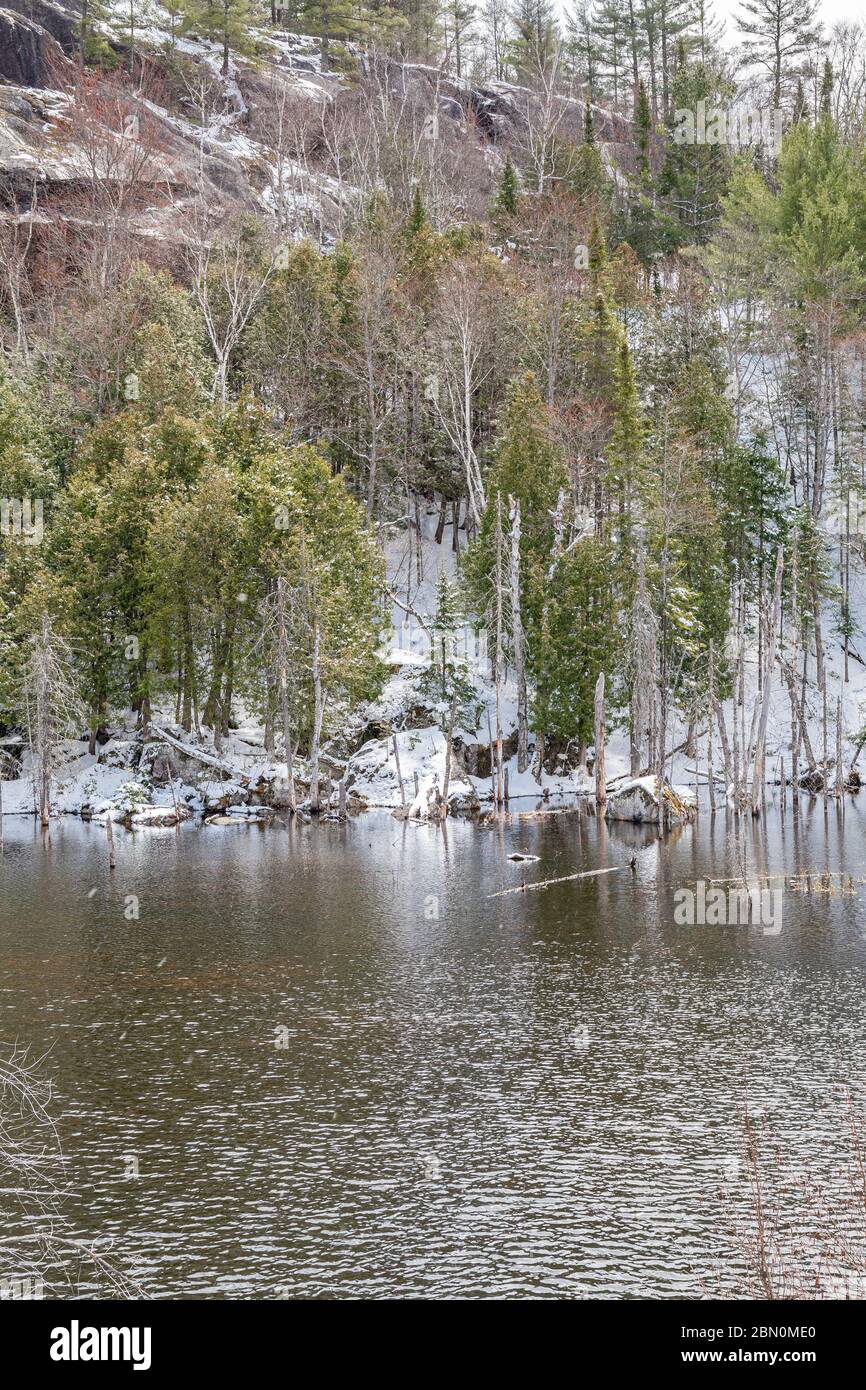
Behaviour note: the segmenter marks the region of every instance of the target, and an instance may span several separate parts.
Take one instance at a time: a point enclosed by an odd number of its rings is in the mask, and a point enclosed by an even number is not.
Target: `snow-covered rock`
[[[659,813],[658,784],[656,776],[631,779],[608,795],[605,814],[607,818],[613,820],[648,823],[658,823]],[[687,789],[677,789],[664,785],[663,795],[671,823],[682,823],[691,820],[695,813],[695,803]]]
[[[165,806],[148,806],[140,809],[131,814],[130,823],[133,828],[146,827],[171,827],[191,817],[192,813],[188,807],[178,803],[177,808]]]

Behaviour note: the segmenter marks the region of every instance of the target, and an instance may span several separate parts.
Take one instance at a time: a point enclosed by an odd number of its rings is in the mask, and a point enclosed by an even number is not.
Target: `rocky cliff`
[[[378,63],[358,52],[356,72],[324,72],[316,40],[274,30],[260,31],[256,58],[232,62],[228,77],[220,75],[220,52],[214,44],[191,35],[173,42],[156,6],[151,26],[141,32],[135,57],[107,29],[106,37],[116,59],[115,73],[78,80],[75,62],[79,8],[77,0],[11,0],[0,12],[0,216],[80,217],[82,184],[128,178],[134,165],[136,182],[136,220],[143,235],[170,236],[190,198],[201,190],[211,206],[246,207],[273,217],[290,235],[309,235],[325,244],[339,234],[343,213],[384,176],[381,167],[360,167],[353,133],[373,109],[372,94],[385,88],[401,111],[401,131],[437,143],[436,157],[449,163],[457,202],[446,210],[450,218],[479,211],[507,145],[521,142],[534,111],[532,93],[505,83],[474,84],[417,64]],[[596,108],[594,129],[609,162],[626,134],[624,121]],[[558,132],[579,138],[584,106],[578,99],[567,103]],[[354,150],[349,161],[335,155],[342,139]]]

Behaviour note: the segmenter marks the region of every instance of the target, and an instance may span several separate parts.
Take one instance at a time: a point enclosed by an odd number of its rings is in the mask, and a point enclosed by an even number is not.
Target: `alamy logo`
[[[769,108],[734,110],[708,106],[704,100],[698,100],[695,109],[677,109],[674,113],[673,141],[678,144],[725,145],[737,150],[762,145],[777,154],[781,146],[783,131],[783,114],[779,108]]]
[[[44,1299],[44,1282],[40,1276],[5,1276],[0,1278],[0,1300],[19,1300],[23,1301],[40,1300]]]
[[[674,891],[674,923],[679,926],[694,925],[762,926],[764,935],[779,935],[782,928],[782,889],[768,890],[754,884],[731,886],[728,890],[712,885],[708,888],[705,881],[698,880],[694,889],[682,888]]]
[[[0,535],[21,536],[26,544],[33,545],[40,543],[44,536],[43,515],[43,499],[36,499],[34,503],[31,498],[0,498]]]
[[[866,536],[866,499],[851,487],[842,495],[832,498],[824,510],[822,517],[823,524],[827,533],[836,536]]]
[[[134,1370],[148,1370],[151,1364],[151,1327],[81,1327],[78,1320],[72,1320],[69,1327],[55,1327],[51,1333],[50,1358],[56,1361],[132,1361]]]

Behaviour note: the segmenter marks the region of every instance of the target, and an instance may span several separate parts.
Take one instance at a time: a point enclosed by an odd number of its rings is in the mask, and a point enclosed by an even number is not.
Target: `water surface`
[[[845,805],[804,800],[798,819],[771,806],[760,825],[707,814],[658,845],[653,829],[603,824],[583,813],[512,821],[490,830],[455,821],[444,830],[369,814],[348,824],[117,832],[117,871],[109,873],[104,830],[66,818],[44,836],[31,820],[7,818],[0,870],[0,1038],[45,1050],[70,1187],[63,1211],[81,1236],[107,1243],[151,1296],[669,1297],[739,1289],[741,1258],[721,1188],[736,1192],[742,1100],[764,1112],[786,1154],[824,1174],[840,1170],[846,1148],[839,1085],[866,1079],[866,884],[849,896],[785,891],[782,933],[767,936],[759,927],[675,927],[673,890],[748,869],[790,873],[814,868],[865,877],[866,795]],[[619,872],[504,898],[487,895],[520,883],[618,864]],[[537,855],[538,862],[510,863],[513,851]]]

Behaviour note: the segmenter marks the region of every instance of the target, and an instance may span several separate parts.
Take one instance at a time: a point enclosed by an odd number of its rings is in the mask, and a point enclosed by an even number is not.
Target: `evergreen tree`
[[[78,22],[78,59],[82,68],[87,62],[100,63],[111,61],[111,51],[107,41],[99,26],[107,21],[109,12],[105,0],[81,0],[80,15]]]
[[[474,724],[476,696],[469,674],[467,661],[458,649],[459,636],[465,625],[466,618],[458,585],[448,578],[446,573],[440,569],[437,581],[435,614],[432,622],[430,664],[420,675],[418,683],[419,693],[434,704],[438,712],[440,725],[444,729],[450,720],[452,709],[458,723],[465,719]]]
[[[635,137],[637,152],[638,171],[643,179],[650,179],[650,156],[652,125],[652,116],[645,86],[642,79],[638,86],[634,115]]]
[[[474,37],[473,28],[476,18],[476,7],[465,0],[447,0],[442,11],[442,19],[446,52],[450,56],[453,68],[458,77],[463,75],[467,50]]]
[[[681,126],[676,125],[666,132],[665,155],[658,182],[659,197],[680,225],[673,234],[676,241],[699,245],[708,241],[718,222],[730,172],[730,158],[724,145],[680,138],[689,133]],[[672,81],[672,104],[675,109],[695,113],[701,101],[706,108],[719,107],[732,93],[720,75],[700,63],[689,65],[684,54]]]
[[[832,64],[829,57],[825,57],[822,75],[819,106],[820,115],[832,118],[832,103],[834,80]]]
[[[552,0],[518,0],[511,17],[516,35],[509,46],[509,61],[517,81],[533,81],[541,74],[548,73],[558,52],[559,34]]]
[[[140,38],[141,32],[152,20],[152,9],[151,0],[123,0],[122,8],[111,12],[111,28],[123,45],[128,47],[128,66],[130,74],[134,73],[135,57]]]
[[[405,58],[417,60],[429,64],[439,58],[443,34],[441,8],[436,0],[398,0],[396,11],[401,21],[401,27],[397,35],[400,52]]]
[[[619,111],[624,104],[631,85],[630,76],[631,70],[630,13],[628,0],[603,0],[596,10],[595,25],[598,48],[597,70],[602,88],[612,101],[614,108]]]
[[[595,13],[590,0],[577,0],[574,10],[566,20],[566,47],[572,69],[576,79],[585,89],[588,102],[597,101],[599,96],[599,66],[602,54],[597,32]]]
[[[549,416],[532,373],[510,383],[504,412],[494,450],[488,480],[488,504],[482,518],[479,534],[463,559],[469,595],[479,613],[487,611],[495,562],[497,501],[507,511],[509,497],[519,500],[521,513],[520,576],[522,623],[526,633],[527,661],[531,665],[533,646],[544,601],[546,574],[554,544],[554,519],[561,494],[567,489],[568,477],[561,455],[552,437]]]
[[[416,183],[414,188],[411,208],[407,224],[407,230],[410,236],[416,236],[428,227],[427,216],[420,185]]]
[[[568,550],[550,570],[547,582],[544,614],[536,640],[531,645],[530,667],[535,686],[532,714],[533,726],[548,735],[564,740],[575,739],[582,748],[592,742],[595,683],[602,670],[609,679],[613,676],[619,647],[615,617],[616,605],[607,546],[592,538],[584,538]]]
[[[792,124],[796,125],[806,117],[807,111],[806,99],[802,77],[798,75],[797,80],[793,107]]]
[[[737,18],[740,31],[754,41],[751,56],[767,70],[771,84],[771,100],[774,108],[780,108],[783,87],[792,59],[814,47],[819,42],[820,34],[817,22],[818,0],[743,0],[743,8]]]
[[[250,29],[259,15],[259,0],[184,0],[186,18],[184,26],[185,31],[199,33],[220,44],[222,49],[221,73],[224,77],[229,73],[230,57],[232,52],[247,56],[255,52],[255,41]]]
[[[517,175],[509,152],[501,175],[497,192],[493,202],[492,213],[494,220],[507,222],[516,217],[518,210],[519,188]]]
[[[363,44],[369,34],[370,24],[369,12],[366,5],[353,3],[353,0],[305,0],[301,14],[302,31],[321,39],[322,67],[327,70],[334,61],[343,66],[351,66],[352,60],[346,47],[348,43]]]

